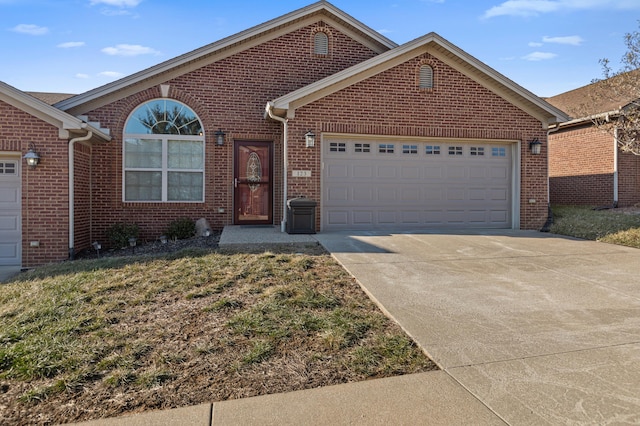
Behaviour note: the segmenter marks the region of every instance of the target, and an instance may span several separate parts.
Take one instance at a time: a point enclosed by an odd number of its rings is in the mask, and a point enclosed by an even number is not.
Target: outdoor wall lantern
[[[40,160],[40,157],[36,150],[35,144],[31,143],[30,144],[29,149],[27,153],[23,157],[27,163],[29,167],[34,168],[37,166]]]
[[[539,141],[538,138],[536,138],[530,142],[529,145],[531,152],[534,155],[540,155],[542,142]]]
[[[220,146],[224,145],[225,135],[226,135],[225,132],[224,133],[220,127],[215,133],[216,143],[219,147]]]
[[[316,136],[311,129],[305,135],[306,147],[314,147],[315,145],[315,138]]]

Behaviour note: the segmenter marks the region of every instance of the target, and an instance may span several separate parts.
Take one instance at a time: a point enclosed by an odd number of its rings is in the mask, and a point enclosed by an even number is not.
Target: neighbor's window
[[[149,101],[140,106],[130,115],[125,127],[123,153],[124,159],[123,176],[124,201],[163,202],[204,202],[204,137],[201,122],[193,111],[185,105],[176,101],[165,99]]]

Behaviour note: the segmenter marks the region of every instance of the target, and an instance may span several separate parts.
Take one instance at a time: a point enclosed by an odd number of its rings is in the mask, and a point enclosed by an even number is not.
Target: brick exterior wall
[[[22,181],[21,185],[22,203],[22,266],[27,267],[68,259],[68,193],[67,189],[68,173],[67,142],[58,138],[58,129],[0,100],[0,151],[19,152],[23,155],[28,151],[30,142],[34,143],[41,158],[40,164],[34,169],[28,168],[22,159]],[[39,241],[39,247],[30,247],[30,241]]]
[[[524,141],[521,145],[521,177],[520,221],[522,229],[540,229],[546,221],[548,213],[547,185],[546,134],[538,121],[434,57],[425,54],[297,110],[295,118],[289,122],[290,169],[311,170],[316,179],[298,178],[289,178],[289,196],[305,195],[316,200],[321,200],[320,184],[322,148],[318,142],[314,148],[305,148],[304,133],[309,129],[315,129],[319,141],[321,132],[353,134],[471,139],[516,140]],[[434,68],[434,88],[426,91],[418,88],[416,78],[420,65],[427,62]],[[541,156],[531,155],[527,141],[537,138],[543,142]],[[317,217],[318,230],[321,219]]]
[[[567,205],[612,206],[614,202],[614,141],[612,135],[601,131],[590,124],[578,127],[564,129],[550,134],[549,169],[550,191],[552,204]],[[618,153],[618,207],[625,207],[640,203],[640,157],[630,154]]]
[[[116,222],[137,223],[141,229],[141,241],[154,240],[165,231],[168,223],[180,217],[207,218],[215,230],[233,222],[233,141],[250,140],[274,142],[273,224],[282,221],[282,124],[263,118],[266,102],[375,56],[375,52],[327,25],[319,23],[292,32],[166,82],[170,87],[169,97],[184,103],[195,111],[203,123],[205,134],[205,203],[123,203],[123,131],[128,115],[144,102],[162,97],[158,85],[91,111],[83,111],[90,119],[111,130],[112,142],[89,146],[77,144],[74,149],[75,236],[74,245],[76,252],[89,248],[96,240],[107,246],[106,230]],[[547,187],[546,134],[538,121],[430,55],[425,54],[299,109],[289,125],[289,169],[312,170],[312,179],[289,177],[289,197],[305,195],[320,202],[322,133],[334,133],[522,141],[521,157],[520,220],[522,229],[539,229],[547,218]],[[43,160],[36,170],[24,168],[22,187],[23,221],[23,266],[30,266],[68,259],[68,141],[58,139],[58,129],[8,105],[0,103],[0,150],[26,153],[29,142],[36,142]],[[417,72],[423,63],[429,63],[434,69],[434,89],[418,89]],[[329,34],[330,54],[323,57],[313,54],[313,36],[319,29]],[[535,138],[543,141],[542,156],[531,156],[527,142]],[[314,148],[305,148],[304,135],[310,128],[316,132],[317,142]],[[215,144],[215,132],[219,129],[226,131],[226,142],[222,147]],[[40,247],[29,247],[29,241],[40,241]]]
[[[138,223],[141,229],[141,240],[152,240],[161,235],[172,220],[185,216],[194,219],[205,217],[215,230],[233,222],[233,140],[257,140],[274,142],[274,223],[280,223],[282,208],[282,124],[263,118],[266,102],[375,56],[375,52],[327,25],[319,23],[295,31],[174,79],[166,82],[170,87],[169,98],[183,102],[195,111],[202,121],[205,132],[205,203],[124,203],[122,192],[122,136],[127,116],[143,102],[161,97],[159,87],[154,87],[87,113],[91,120],[99,121],[103,127],[110,128],[113,139],[109,144],[93,147],[92,170],[99,171],[100,179],[94,179],[92,185],[92,236],[105,242],[105,230],[115,222]],[[313,35],[320,29],[330,36],[331,55],[325,56],[313,55]],[[214,132],[220,128],[226,132],[225,146],[216,146]]]

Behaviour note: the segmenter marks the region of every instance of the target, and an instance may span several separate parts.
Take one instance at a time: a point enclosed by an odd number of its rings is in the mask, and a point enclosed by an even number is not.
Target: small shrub
[[[170,223],[166,232],[166,236],[172,239],[185,239],[193,237],[195,233],[195,223],[191,218],[184,218],[176,219]]]
[[[114,223],[107,231],[107,237],[112,247],[117,248],[121,248],[129,246],[129,238],[138,238],[139,232],[139,226],[136,224],[118,223]]]

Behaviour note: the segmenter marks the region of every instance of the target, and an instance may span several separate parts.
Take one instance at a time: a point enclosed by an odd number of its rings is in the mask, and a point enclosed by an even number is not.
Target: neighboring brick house
[[[572,119],[552,128],[549,137],[549,164],[550,198],[552,204],[565,205],[584,205],[598,207],[627,207],[640,203],[640,156],[622,152],[618,146],[615,135],[600,129],[594,125],[591,117],[604,116],[616,117],[619,111],[636,99],[622,97],[605,96],[600,92],[610,89],[602,82],[596,82],[583,87],[548,98],[548,102],[567,113]]]
[[[25,266],[64,259],[98,239],[104,242],[106,228],[117,222],[138,223],[143,240],[153,240],[162,234],[170,221],[181,217],[206,218],[216,230],[228,225],[278,225],[285,230],[286,200],[303,195],[317,202],[316,230],[363,229],[480,228],[539,229],[547,218],[547,127],[567,119],[562,112],[432,32],[400,46],[325,1],[321,1],[107,85],[56,103],[51,109],[76,121],[83,134],[92,129],[91,140],[74,146],[73,198],[68,196],[67,140],[60,140],[56,127],[49,129],[53,136],[5,130],[13,118],[1,112],[0,147],[18,159],[26,153],[30,141],[36,144],[43,163],[32,170],[19,163],[22,179],[15,185],[22,194],[21,264]],[[22,128],[40,125],[30,109],[0,103],[0,111],[9,110],[22,115]],[[42,221],[47,212],[46,225],[60,233],[56,246],[42,239],[43,228],[32,229],[34,221]],[[38,189],[57,204],[38,199],[37,204],[43,211],[35,211],[33,190],[36,179]],[[530,141],[543,142],[540,155],[531,154]],[[74,234],[63,251],[64,232],[72,229]],[[40,240],[38,248],[29,243]]]

